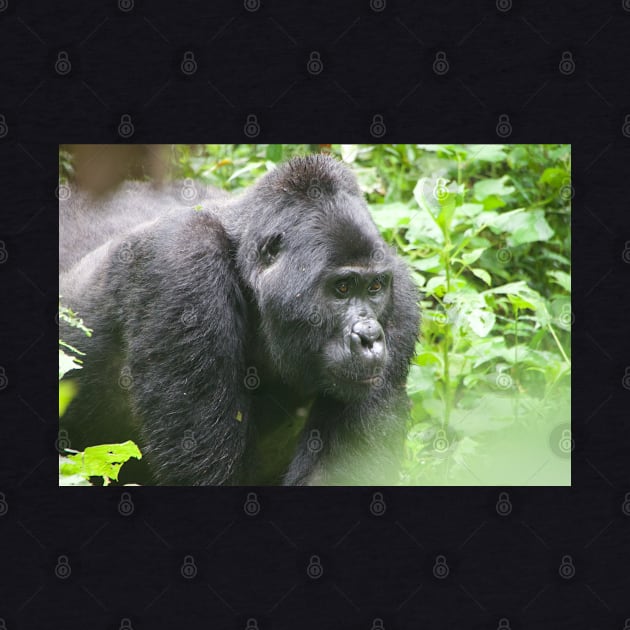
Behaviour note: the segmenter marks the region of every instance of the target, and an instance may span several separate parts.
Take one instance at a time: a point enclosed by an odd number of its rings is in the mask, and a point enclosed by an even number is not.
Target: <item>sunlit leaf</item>
[[[475,183],[473,187],[475,198],[482,201],[487,197],[491,195],[503,196],[508,195],[514,192],[515,188],[506,184],[509,179],[509,175],[505,175],[500,178],[492,179],[484,179]]]
[[[483,281],[489,286],[492,284],[491,277],[489,273],[483,269],[479,268],[471,268],[471,272],[477,277]]]

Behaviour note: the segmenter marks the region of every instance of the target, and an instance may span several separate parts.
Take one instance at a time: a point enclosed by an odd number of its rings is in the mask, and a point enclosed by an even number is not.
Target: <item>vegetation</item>
[[[137,445],[130,441],[120,444],[108,444],[89,447],[83,452],[78,452],[66,446],[67,439],[61,430],[58,441],[58,450],[65,455],[59,457],[59,484],[64,486],[91,485],[90,480],[99,479],[101,485],[108,485],[112,479],[116,482],[121,466],[132,457],[140,459],[142,457]],[[76,393],[76,386],[73,380],[60,381],[69,370],[81,369],[82,363],[80,357],[85,354],[60,339],[59,358],[59,418],[63,415],[68,405]],[[59,305],[59,319],[83,331],[87,336],[91,336],[91,330],[87,328],[72,310]]]

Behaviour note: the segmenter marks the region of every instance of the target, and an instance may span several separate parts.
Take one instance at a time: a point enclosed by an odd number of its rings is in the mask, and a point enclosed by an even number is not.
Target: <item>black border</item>
[[[0,267],[0,361],[7,383],[0,393],[0,540],[3,574],[0,584],[0,617],[8,628],[119,628],[126,617],[134,629],[165,626],[244,628],[252,617],[260,628],[372,628],[379,617],[385,629],[413,627],[496,628],[504,617],[512,628],[621,628],[630,616],[628,559],[630,526],[627,425],[629,393],[622,380],[630,364],[628,286],[630,267],[622,256],[630,235],[627,213],[630,131],[624,125],[630,114],[629,2],[548,2],[387,3],[323,2],[312,5],[266,0],[253,13],[236,1],[162,6],[140,0],[126,13],[113,1],[98,3],[0,1],[0,113],[2,205],[0,231],[7,257]],[[247,142],[243,128],[248,115],[257,115],[261,142],[369,142],[374,115],[383,116],[386,142],[495,142],[498,116],[507,115],[513,128],[508,142],[568,142],[573,147],[573,307],[575,318],[573,330],[573,488],[509,488],[513,510],[507,518],[496,514],[497,488],[398,488],[384,491],[388,510],[380,517],[370,514],[371,489],[260,489],[260,512],[252,517],[243,512],[246,488],[131,488],[134,511],[127,517],[118,512],[121,489],[87,491],[56,488],[57,230],[57,143],[62,142],[124,142],[116,132],[122,114],[132,115],[135,142]],[[198,70],[188,77],[179,70],[184,52],[193,50]],[[305,569],[312,555],[321,557],[323,577],[311,581]],[[188,581],[179,572],[185,555],[193,555],[199,571]],[[437,555],[445,555],[451,572],[444,580],[433,575]],[[60,50],[68,53],[72,70],[62,77],[54,68]],[[71,575],[63,580],[54,574],[61,554],[69,557]],[[312,51],[319,51],[323,72],[310,75],[306,65]],[[433,61],[444,50],[450,65],[447,74],[434,74]],[[564,555],[571,556],[576,572],[565,579],[558,569]],[[570,51],[575,65],[567,75],[559,67],[564,51]]]

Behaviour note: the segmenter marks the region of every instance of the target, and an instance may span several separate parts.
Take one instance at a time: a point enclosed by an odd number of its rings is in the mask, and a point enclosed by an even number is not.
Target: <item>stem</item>
[[[449,349],[450,335],[450,323],[445,323],[445,331],[442,350],[443,351],[444,371],[443,375],[444,383],[444,410],[443,427],[445,431],[448,426],[450,419],[452,405],[451,394]],[[451,289],[451,259],[450,252],[451,246],[449,233],[445,232],[445,244],[443,252],[445,268],[446,282],[446,294],[450,293]]]
[[[553,337],[558,347],[560,352],[562,355],[568,366],[571,366],[571,362],[569,358],[567,356],[554,330],[552,325],[549,323],[547,326]]]
[[[444,410],[443,427],[446,431],[450,420],[451,408],[450,374],[449,351],[449,343],[450,331],[449,326],[447,323],[446,326],[443,342],[444,380]]]
[[[518,307],[513,307],[514,317],[514,333],[515,337],[514,352],[514,365],[512,371],[513,376],[516,377],[517,354],[518,342]],[[519,393],[519,389],[520,388],[516,387],[516,393],[515,398],[513,402],[514,416],[516,422],[518,422],[518,411],[519,407],[518,403]]]

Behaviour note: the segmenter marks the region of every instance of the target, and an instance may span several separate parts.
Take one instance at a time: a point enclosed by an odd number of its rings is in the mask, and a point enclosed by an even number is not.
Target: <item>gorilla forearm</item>
[[[344,405],[328,399],[316,400],[294,458],[284,478],[284,483],[288,485],[392,485],[398,482],[400,464],[406,430],[406,422],[409,404],[405,394],[400,392],[390,392],[387,399],[382,398],[375,404],[371,401],[355,405]],[[320,439],[313,440],[314,435]]]

